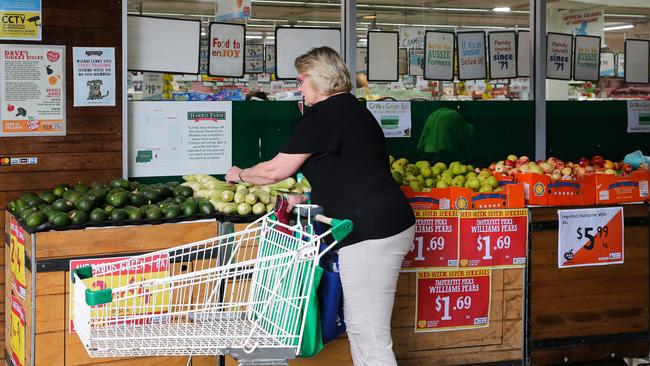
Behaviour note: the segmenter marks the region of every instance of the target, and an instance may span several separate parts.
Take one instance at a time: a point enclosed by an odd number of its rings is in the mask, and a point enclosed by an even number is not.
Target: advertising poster
[[[245,51],[245,73],[250,74],[256,74],[264,72],[264,45],[258,44],[252,45],[247,43]]]
[[[266,45],[265,48],[265,61],[264,66],[265,70],[264,72],[268,74],[274,74],[276,71],[276,63],[275,46],[271,45]]]
[[[106,273],[100,281],[92,278],[81,280],[92,291],[126,286],[136,281],[154,280],[168,278],[170,263],[168,253],[139,257],[118,257],[69,260],[69,272],[82,267],[93,266],[95,276],[98,273]],[[112,311],[109,315],[105,310],[101,317],[106,320],[123,318],[130,315],[138,315],[153,314],[165,312],[169,301],[170,292],[166,292],[166,287],[152,286],[136,290],[139,296],[134,299],[118,301],[111,306]],[[69,296],[69,333],[75,333],[74,321],[74,286],[71,286]],[[91,316],[98,316],[102,310],[102,306],[91,308]],[[146,288],[157,288],[154,293],[149,292]],[[121,267],[111,265],[121,261]],[[137,258],[130,261],[122,262],[130,258]]]
[[[241,78],[244,74],[244,58],[245,36],[245,28],[243,25],[220,23],[210,23],[209,42],[209,65],[208,72],[209,76],[228,77]]]
[[[194,101],[169,103],[165,102],[149,102],[138,101],[129,103],[129,170],[133,176],[141,177],[154,176],[173,176],[200,173],[208,174],[225,174],[232,165],[232,102],[221,101],[203,102]]]
[[[41,0],[0,0],[0,39],[9,40],[17,40],[42,41],[42,7]]]
[[[410,250],[406,255],[402,264],[402,270],[407,271],[435,267],[458,267],[459,221],[458,211],[450,210],[422,210],[416,209],[417,204],[410,200],[416,219],[416,225],[414,242]]]
[[[4,44],[0,46],[0,117],[1,121],[0,130],[0,137],[21,136],[32,136],[65,135],[66,131],[65,114],[65,105],[66,101],[65,90],[65,46]]]
[[[560,12],[563,32],[578,35],[582,35],[603,36],[605,17],[605,7],[590,7],[586,9],[565,10]]]
[[[460,32],[457,34],[458,44],[458,50],[459,80],[468,80],[485,79],[487,76],[487,69],[485,32]]]
[[[251,4],[251,0],[219,0],[216,4],[217,6],[215,20],[220,21],[225,21],[229,20],[246,18],[250,18],[252,13]]]
[[[418,272],[417,278],[415,332],[431,332],[481,328],[489,326],[489,321],[491,297],[491,270],[483,267],[478,269],[467,269]]]
[[[627,133],[650,133],[650,101],[627,101],[627,110],[628,118]]]
[[[559,227],[558,236],[558,268],[620,264],[624,263],[624,256],[623,207],[608,207],[604,208],[565,210],[558,210]]]
[[[573,47],[573,36],[570,34],[550,33],[547,34],[547,59],[546,64],[547,78],[551,79],[566,80],[571,80],[571,71]]]
[[[401,26],[399,29],[399,48],[416,49],[423,49],[424,47],[425,27],[419,27]]]
[[[453,80],[455,45],[455,34],[451,32],[426,31],[425,41],[424,78],[428,80],[444,80],[449,81]]]
[[[612,77],[616,76],[616,69],[615,54],[612,52],[602,52],[600,60],[600,77]]]
[[[488,36],[490,61],[490,79],[504,79],[517,77],[517,65],[516,42],[516,32],[512,31],[506,31],[502,32],[490,32]]]
[[[115,52],[114,48],[89,48],[73,47],[73,54],[74,99],[74,107],[89,106],[116,106],[115,97]]]
[[[505,209],[503,210],[474,210],[460,211],[460,236],[459,263],[460,267],[524,267],[526,262],[528,230],[528,211],[524,209]]]
[[[581,81],[598,81],[600,74],[600,46],[601,38],[594,36],[575,36],[575,45],[574,64],[573,79]]]
[[[406,137],[411,137],[411,106],[410,102],[384,101],[371,101],[367,102],[367,107],[379,123],[384,133],[385,137],[389,138]]]
[[[413,49],[409,51],[409,75],[414,76],[424,76],[424,49]]]

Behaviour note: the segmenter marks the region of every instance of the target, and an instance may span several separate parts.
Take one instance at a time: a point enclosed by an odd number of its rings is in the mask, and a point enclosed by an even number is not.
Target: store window
[[[357,95],[369,100],[384,99],[409,100],[522,100],[531,99],[529,79],[529,12],[528,3],[501,0],[440,2],[395,0],[381,3],[371,0],[360,0],[357,4]],[[379,42],[372,42],[376,31],[397,33],[398,39],[398,52],[397,73],[390,82],[373,75],[373,60],[368,59],[368,50],[373,48],[373,44],[384,46]],[[456,56],[460,51],[461,59]],[[490,52],[490,44],[494,45]]]
[[[276,58],[276,27],[291,27],[308,30],[313,29],[341,29],[341,5],[339,0],[315,1],[265,0],[239,1],[244,9],[248,3],[250,13],[228,16],[216,6],[223,2],[187,1],[128,1],[128,14],[170,18],[198,20],[201,22],[199,75],[185,75],[181,74],[165,75],[158,73],[131,71],[128,76],[128,95],[130,100],[295,100],[301,99],[295,78],[278,78]],[[242,77],[233,77],[211,76],[209,66],[209,47],[210,23],[215,21],[245,26],[245,57]]]
[[[650,40],[650,2],[625,2],[599,1],[579,2],[563,0],[547,4],[547,31],[554,34],[552,40],[560,40],[563,34],[565,39],[573,42],[573,60],[548,66],[547,71],[551,73],[547,82],[547,100],[600,100],[646,98],[650,97],[650,85],[648,81],[647,59],[648,55],[648,40]],[[548,57],[559,56],[562,46],[554,48],[551,42]],[[574,65],[562,77],[556,74],[555,69],[569,66],[570,62]],[[626,3],[634,3],[635,7],[623,6]],[[626,66],[630,68],[626,78]],[[626,57],[626,44],[628,53],[631,57]],[[562,80],[551,80],[551,76]],[[565,42],[559,41],[556,45],[561,45]],[[589,53],[590,48],[595,51]]]

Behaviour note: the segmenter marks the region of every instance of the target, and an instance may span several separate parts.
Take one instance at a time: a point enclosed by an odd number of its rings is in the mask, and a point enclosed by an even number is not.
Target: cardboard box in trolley
[[[650,173],[646,170],[638,170],[627,176],[620,176],[604,174],[600,174],[596,175],[596,202],[599,204],[611,204],[629,202],[642,202],[650,199],[648,188],[650,178]]]
[[[596,202],[595,198],[596,192],[596,177],[595,173],[590,175],[585,175],[578,179],[572,180],[553,180],[548,184],[547,195],[548,206],[583,206],[594,205]]]
[[[547,175],[534,173],[521,173],[516,176],[516,182],[521,183],[523,187],[525,204],[533,206],[548,206],[548,198],[547,191],[551,179]]]

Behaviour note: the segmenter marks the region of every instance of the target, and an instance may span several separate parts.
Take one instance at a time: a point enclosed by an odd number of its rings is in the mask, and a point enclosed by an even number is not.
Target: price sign
[[[11,353],[10,357],[14,366],[23,366],[25,362],[25,312],[17,297],[13,295],[11,297],[11,312],[10,319],[11,323],[10,334],[10,343]]]
[[[25,260],[25,236],[26,234],[24,230],[18,223],[13,215],[10,220],[10,254],[11,284],[13,288],[21,298],[26,299]]]
[[[149,97],[162,94],[163,90],[162,91],[164,80],[164,74],[160,73],[156,73],[144,72],[143,75],[142,88],[143,98]]]
[[[416,323],[415,332],[425,332],[480,328],[489,326],[489,320],[491,297],[491,269],[480,268],[482,269],[466,269],[426,272],[418,272],[417,283],[416,316]]]
[[[526,262],[528,219],[528,213],[526,209],[513,209],[511,210],[476,210],[460,212],[460,234],[459,263],[460,267],[524,267]]]
[[[604,208],[569,210],[559,210],[558,253],[558,268],[615,264],[624,263],[623,214],[623,207],[610,207]]]
[[[458,211],[448,210],[414,210],[416,221],[416,225],[414,242],[410,250],[406,255],[402,264],[402,270],[414,270],[418,268],[439,267],[458,267],[458,232],[459,220]]]

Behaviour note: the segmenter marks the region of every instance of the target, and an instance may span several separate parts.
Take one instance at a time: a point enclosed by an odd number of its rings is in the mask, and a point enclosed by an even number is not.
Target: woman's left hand
[[[225,176],[225,180],[228,182],[235,183],[239,183],[240,181],[239,176],[242,169],[236,166],[234,166],[230,168],[228,172]]]

